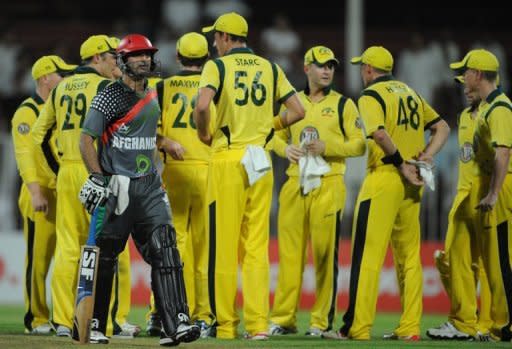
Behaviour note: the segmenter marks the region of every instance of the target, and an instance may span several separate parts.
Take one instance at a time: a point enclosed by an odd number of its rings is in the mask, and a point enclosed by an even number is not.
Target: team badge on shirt
[[[333,117],[335,112],[333,108],[329,107],[324,107],[321,112],[321,116],[326,117]]]
[[[463,163],[466,163],[472,160],[474,156],[473,146],[471,143],[467,142],[465,142],[460,149],[459,153],[460,159]]]
[[[315,127],[311,126],[307,126],[302,129],[302,130],[300,134],[300,142],[301,144],[305,143],[309,143],[314,140],[319,139],[319,133],[317,129]]]
[[[26,123],[20,123],[17,128],[18,132],[21,134],[28,134],[30,130],[30,126]]]

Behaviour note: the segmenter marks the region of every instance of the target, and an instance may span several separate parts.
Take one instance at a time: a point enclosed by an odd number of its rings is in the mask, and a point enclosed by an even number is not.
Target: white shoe
[[[176,341],[188,343],[196,340],[200,337],[201,333],[199,326],[192,324],[193,325],[183,322],[179,324],[175,337]]]
[[[114,338],[123,339],[132,339],[137,336],[138,336],[141,331],[141,329],[139,326],[131,324],[127,322],[125,322],[125,323],[119,326],[120,330],[115,332],[113,335]]]
[[[109,342],[109,338],[107,337],[101,332],[94,330],[92,330],[90,334],[90,343],[95,344],[108,344]]]
[[[463,340],[470,341],[474,340],[474,337],[466,333],[460,331],[453,326],[453,324],[448,321],[437,327],[428,329],[426,333],[429,337],[433,339],[448,340]]]
[[[30,331],[30,334],[41,335],[46,335],[53,331],[55,329],[48,323],[44,323],[32,329],[32,331]]]
[[[56,329],[56,336],[59,337],[71,337],[71,329],[67,327],[62,325],[58,325]]]
[[[305,335],[308,336],[314,336],[321,337],[324,331],[318,328],[314,327],[310,327],[308,331],[306,331]]]
[[[277,336],[282,335],[293,334],[297,333],[297,329],[294,327],[286,327],[273,323],[271,323],[269,327],[269,334],[272,336]]]
[[[346,336],[343,334],[338,330],[332,330],[328,331],[324,331],[321,335],[321,338],[327,339],[340,340],[348,340],[349,338],[350,337]]]

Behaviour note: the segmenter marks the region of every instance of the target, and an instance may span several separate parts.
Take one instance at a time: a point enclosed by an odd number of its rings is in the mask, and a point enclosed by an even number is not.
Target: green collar
[[[371,82],[367,87],[371,86],[372,85],[377,83],[382,82],[388,81],[395,80],[395,79],[392,74],[387,74],[378,77]]]
[[[492,103],[495,98],[499,96],[502,92],[499,88],[497,88],[488,95],[486,99],[486,102],[490,104],[491,103]]]
[[[33,92],[33,95],[32,93],[31,97],[36,103],[36,104],[40,105],[44,104],[44,100],[36,93],[38,92]]]
[[[332,86],[333,85],[331,85],[326,87],[322,90],[323,92],[325,98],[331,91],[332,87]],[[309,97],[311,91],[308,83],[306,83],[306,86],[304,90],[304,94]]]
[[[175,75],[180,76],[188,76],[199,75],[202,73],[199,71],[183,70],[182,70]]]
[[[98,71],[93,68],[89,66],[78,66],[74,71],[75,74],[87,74],[91,73],[96,74],[101,76]]]
[[[239,53],[246,54],[254,54],[253,50],[248,47],[237,47],[230,50],[230,51],[226,53],[226,55],[235,54],[241,54]]]

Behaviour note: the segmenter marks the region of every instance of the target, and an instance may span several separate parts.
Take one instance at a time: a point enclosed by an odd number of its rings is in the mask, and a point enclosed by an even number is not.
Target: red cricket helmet
[[[119,44],[116,50],[117,53],[123,56],[130,53],[140,51],[149,51],[153,53],[157,52],[159,50],[153,46],[150,40],[144,36],[139,34],[129,34],[122,39]]]

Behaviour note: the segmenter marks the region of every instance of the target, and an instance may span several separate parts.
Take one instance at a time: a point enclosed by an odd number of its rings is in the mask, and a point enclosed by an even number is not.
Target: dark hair
[[[182,65],[186,67],[194,66],[198,66],[200,67],[204,65],[208,59],[208,55],[198,58],[191,58],[185,57],[178,53],[178,58]]]
[[[498,74],[497,72],[491,71],[482,71],[483,75],[485,79],[492,82],[496,81]]]

